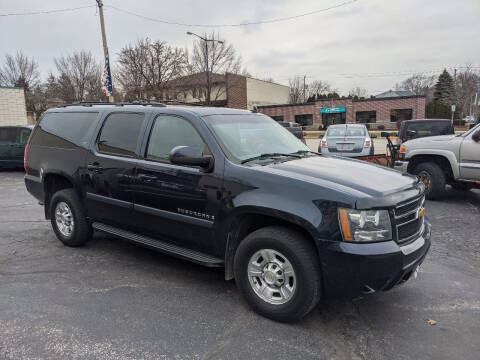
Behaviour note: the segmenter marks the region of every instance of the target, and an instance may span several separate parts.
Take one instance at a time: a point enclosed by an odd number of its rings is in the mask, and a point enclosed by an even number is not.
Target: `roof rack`
[[[57,106],[59,108],[73,106],[81,106],[90,107],[98,105],[111,105],[115,106],[136,105],[146,106],[161,107],[166,107],[167,105],[163,103],[144,100],[136,100],[138,101],[126,102],[116,102],[118,103],[112,102],[114,103],[108,102],[89,102],[91,101],[83,102],[76,102],[69,104],[64,104]]]

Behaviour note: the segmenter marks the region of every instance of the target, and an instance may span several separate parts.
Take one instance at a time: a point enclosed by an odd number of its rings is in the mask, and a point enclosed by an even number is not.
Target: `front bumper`
[[[396,160],[394,164],[394,169],[399,171],[403,173],[406,173],[407,171],[409,162],[408,161],[404,161]]]
[[[330,242],[320,249],[325,292],[327,296],[347,295],[352,297],[381,290],[385,291],[408,280],[414,271],[423,261],[430,247],[431,225],[426,218],[424,232],[416,239],[408,244],[400,246],[394,241],[364,244],[341,242]]]

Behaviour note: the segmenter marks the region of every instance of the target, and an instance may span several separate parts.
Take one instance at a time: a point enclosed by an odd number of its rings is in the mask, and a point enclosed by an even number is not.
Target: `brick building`
[[[27,116],[25,98],[24,89],[19,87],[0,87],[0,126],[11,125],[27,125]]]
[[[296,122],[304,126],[309,126],[313,128],[324,128],[331,124],[348,123],[361,123],[370,124],[370,128],[374,128],[381,124],[386,128],[395,128],[398,121],[420,118],[425,118],[425,96],[401,96],[399,97],[392,97],[361,99],[344,98],[342,99],[321,99],[314,102],[301,104],[287,104],[281,105],[259,106],[258,111],[272,117],[278,121]]]
[[[225,75],[213,73],[210,74],[212,83],[211,96],[211,100],[214,106],[223,106],[232,108],[247,109],[251,110],[255,107],[269,105],[283,104],[289,101],[289,87],[284,85],[236,74],[226,73]],[[167,99],[176,100],[193,104],[197,103],[199,104],[204,103],[206,96],[206,73],[198,73],[192,75],[181,77],[170,82]]]

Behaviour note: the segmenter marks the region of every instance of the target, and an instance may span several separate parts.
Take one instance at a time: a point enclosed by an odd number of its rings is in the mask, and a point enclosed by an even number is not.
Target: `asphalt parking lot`
[[[324,302],[302,321],[294,324],[280,324],[261,317],[252,312],[242,300],[232,281],[226,282],[221,271],[201,267],[99,234],[87,246],[75,249],[64,247],[55,237],[43,215],[43,210],[25,190],[22,171],[0,171],[0,359],[260,359],[479,359],[480,348],[480,190],[463,193],[451,190],[443,201],[427,202],[426,209],[433,225],[432,247],[418,278],[388,292],[376,294],[353,300],[331,299]],[[435,320],[437,325],[430,325],[427,320]]]

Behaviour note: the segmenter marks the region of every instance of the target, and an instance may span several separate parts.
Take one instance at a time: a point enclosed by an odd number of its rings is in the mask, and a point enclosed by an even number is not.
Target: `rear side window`
[[[172,149],[177,146],[188,146],[197,147],[204,151],[204,153],[208,152],[202,139],[195,129],[187,120],[173,116],[161,115],[156,118],[151,133],[148,145],[146,158],[150,160],[163,161],[169,161],[169,155]]]
[[[454,134],[454,130],[451,122],[449,121],[447,122],[427,122],[411,123],[406,125],[405,137],[410,139],[415,138],[433,136]]]
[[[60,112],[56,113],[52,112],[53,113],[46,113],[40,123],[39,127],[46,132],[58,136],[75,144],[79,145],[85,138],[86,133],[97,117],[98,113],[96,112]]]
[[[13,127],[0,127],[0,143],[15,143],[17,140],[17,128]]]
[[[30,135],[31,131],[30,129],[20,129],[19,143],[23,145],[25,145],[27,142]]]
[[[105,121],[98,139],[98,150],[103,153],[124,156],[134,156],[139,136],[140,130],[144,117],[144,113],[114,113],[109,115]]]

